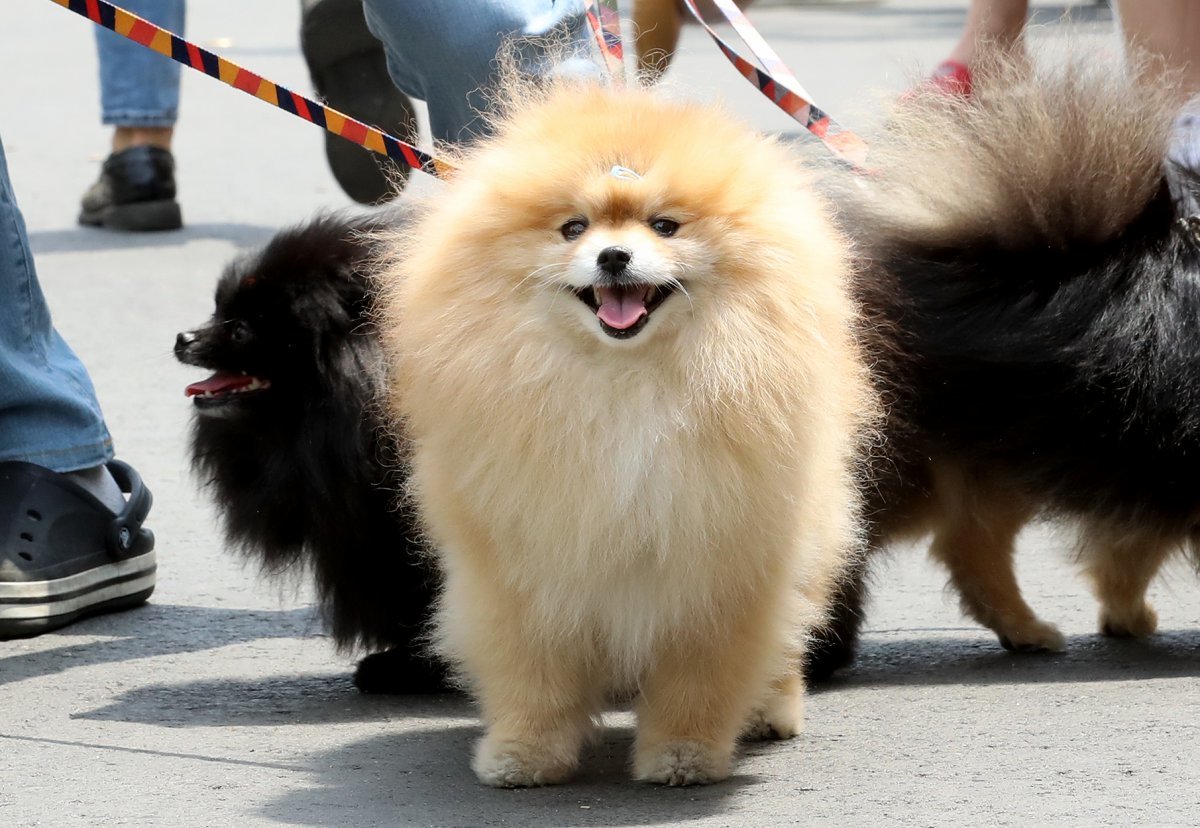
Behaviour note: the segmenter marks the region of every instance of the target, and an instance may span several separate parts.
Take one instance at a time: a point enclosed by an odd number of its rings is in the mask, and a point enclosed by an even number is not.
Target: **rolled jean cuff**
[[[103,124],[120,127],[168,127],[174,125],[180,104],[181,65],[167,56],[145,47],[104,28],[96,27],[95,32],[99,66],[100,106]],[[185,0],[122,0],[120,5],[133,14],[179,35],[184,35]]]
[[[102,111],[102,124],[110,126],[137,128],[166,128],[173,127],[179,118],[176,110],[165,110],[156,112],[127,110]]]
[[[56,472],[63,473],[91,468],[106,463],[114,457],[112,439],[108,438],[103,441],[66,448],[58,448],[43,450],[32,448],[11,456],[0,455],[0,462],[18,460],[38,465]]]

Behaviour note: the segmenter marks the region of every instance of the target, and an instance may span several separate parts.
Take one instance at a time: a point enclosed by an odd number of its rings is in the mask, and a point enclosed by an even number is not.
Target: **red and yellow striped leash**
[[[381,155],[436,177],[445,178],[456,169],[449,163],[391,135],[279,85],[104,0],[50,0],[57,4],[129,39]],[[833,153],[856,167],[864,166],[868,145],[817,107],[779,57],[731,0],[713,0],[714,4],[768,71],[762,70],[745,60],[705,22],[693,0],[682,1],[740,73],[776,104],[827,145]],[[602,55],[613,79],[619,83],[624,78],[624,57],[620,34],[620,19],[613,0],[589,0],[587,14]]]
[[[104,0],[50,0],[55,3],[105,28],[305,120],[341,137],[409,167],[439,178],[445,178],[456,170],[452,165],[380,130],[277,84]]]

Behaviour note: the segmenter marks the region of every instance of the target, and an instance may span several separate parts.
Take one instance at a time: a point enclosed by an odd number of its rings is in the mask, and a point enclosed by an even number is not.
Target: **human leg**
[[[1015,44],[1023,30],[1028,12],[1029,0],[972,0],[968,9],[967,18],[960,39],[947,59],[970,66],[981,45],[991,43],[1006,47]]]
[[[0,639],[42,633],[86,615],[141,604],[154,587],[153,535],[141,528],[151,497],[132,468],[112,460],[112,442],[85,368],[55,329],[35,272],[23,218],[17,206],[0,143]]]
[[[177,62],[101,27],[96,27],[96,41],[99,64],[102,122],[115,127],[113,150],[119,151],[133,145],[138,140],[169,148],[169,135],[178,118],[181,67]],[[123,0],[122,7],[134,14],[177,34],[183,35],[185,16],[185,0]]]
[[[113,126],[112,153],[103,165],[100,180],[84,195],[80,223],[130,231],[176,229],[183,224],[175,197],[174,160],[170,152],[173,130],[178,115],[181,66],[177,62],[105,29],[96,27],[101,99],[102,123]],[[184,32],[184,0],[124,0],[123,8],[177,34]]]
[[[972,88],[971,67],[975,62],[981,48],[992,47],[1009,48],[1016,44],[1022,34],[1028,13],[1029,0],[971,0],[962,34],[948,57],[934,71],[928,82],[935,88],[947,93],[969,96]]]
[[[522,70],[534,75],[552,71],[581,72],[596,71],[593,63],[583,56],[558,63],[561,54],[545,45],[561,38],[583,50],[590,47],[582,2],[562,0],[497,0],[488,3],[442,0],[363,0],[368,28],[384,43],[391,78],[402,91],[428,103],[432,134],[437,141],[462,142],[488,131],[481,114],[489,109],[489,95],[498,81],[497,53],[508,39],[518,39],[517,54]]]
[[[1145,79],[1152,82],[1169,82],[1177,86],[1181,101],[1186,100],[1200,92],[1200,6],[1190,0],[1158,0],[1154,2],[1118,0],[1117,5],[1122,32],[1128,49],[1141,53],[1147,60],[1137,64]]]
[[[411,102],[390,80],[383,44],[367,29],[361,0],[301,0],[301,47],[316,93],[330,107],[411,143],[416,142],[417,126]],[[407,177],[407,168],[328,131],[325,136],[325,150],[330,169],[344,192],[359,203],[372,204],[383,202],[394,196]]]
[[[0,422],[0,461],[23,459],[59,471],[70,471],[99,465],[112,458],[112,442],[85,368],[55,329],[35,272],[22,216],[16,204],[3,152],[0,144]]]
[[[1116,5],[1127,52],[1134,58],[1134,65],[1143,82],[1155,84],[1169,83],[1175,87],[1179,101],[1184,105],[1178,117],[1168,157],[1174,163],[1193,172],[1200,171],[1200,104],[1195,99],[1200,93],[1200,6],[1188,0],[1157,0],[1153,3],[1118,0]],[[1178,177],[1172,175],[1167,177],[1174,193],[1188,211],[1200,211],[1200,204],[1193,187],[1185,186]]]

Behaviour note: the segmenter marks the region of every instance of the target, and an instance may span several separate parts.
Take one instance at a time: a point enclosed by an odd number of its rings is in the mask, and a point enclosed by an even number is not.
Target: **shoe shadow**
[[[278,227],[236,223],[192,223],[179,230],[141,233],[113,231],[86,227],[77,227],[29,232],[31,251],[38,256],[59,253],[109,251],[130,248],[177,247],[199,240],[213,240],[228,241],[240,250],[261,246],[278,231]]]
[[[276,638],[317,637],[322,627],[311,606],[281,611],[236,610],[151,603],[135,609],[81,620],[59,631],[47,633],[30,640],[38,643],[23,651],[22,639],[0,643],[0,685],[58,673],[77,667],[132,661],[160,656],[197,652],[245,642]],[[81,636],[89,638],[56,647],[45,645],[58,637],[76,639]]]
[[[1161,631],[1149,639],[1108,638],[1097,634],[1068,636],[1064,653],[1013,653],[1003,650],[995,638],[985,632],[964,636],[933,635],[909,636],[906,631],[866,634],[854,665],[814,689],[821,692],[860,687],[1112,682],[1200,676],[1200,631],[1194,630]]]
[[[517,825],[527,828],[550,826],[612,826],[657,825],[688,822],[730,811],[732,798],[743,788],[763,781],[752,775],[736,775],[716,786],[669,788],[633,782],[628,765],[634,734],[631,725],[608,728],[599,741],[584,750],[578,775],[562,786],[501,791],[478,784],[469,766],[473,745],[482,732],[476,724],[457,723],[434,727],[421,721],[392,734],[353,743],[313,756],[308,768],[313,779],[261,807],[261,814],[270,821],[293,825],[372,824],[405,825]]]

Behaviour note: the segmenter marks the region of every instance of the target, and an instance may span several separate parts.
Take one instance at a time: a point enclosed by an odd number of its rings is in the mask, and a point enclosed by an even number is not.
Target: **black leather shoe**
[[[152,146],[136,146],[110,155],[104,162],[100,177],[83,196],[79,224],[128,231],[149,231],[178,229],[182,227],[181,211],[176,199],[173,155],[167,150]]]

